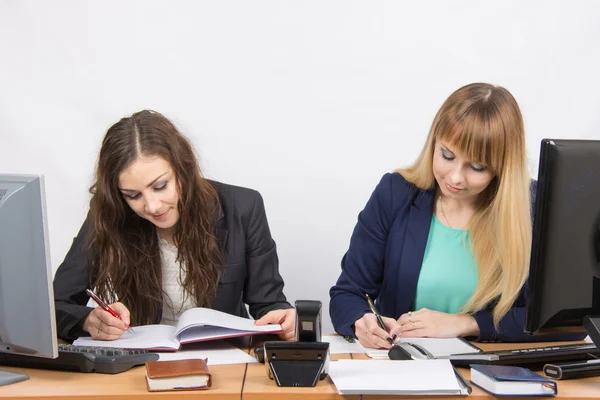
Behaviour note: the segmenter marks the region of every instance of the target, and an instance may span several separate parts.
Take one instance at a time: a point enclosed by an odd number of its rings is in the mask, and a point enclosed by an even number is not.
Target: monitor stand
[[[587,333],[591,339],[598,349],[600,349],[600,316],[596,315],[594,316],[585,316],[583,319],[583,325]]]
[[[8,384],[20,382],[29,379],[29,376],[24,374],[16,373],[0,370],[0,386],[8,385]]]
[[[29,376],[24,374],[16,373],[0,370],[0,386],[9,385],[7,384],[15,383],[29,379]],[[4,345],[4,341],[3,343],[2,338],[0,335],[0,344]]]

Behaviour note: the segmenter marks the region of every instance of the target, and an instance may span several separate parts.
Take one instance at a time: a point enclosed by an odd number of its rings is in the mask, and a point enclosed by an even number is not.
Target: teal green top
[[[473,294],[477,286],[478,276],[475,260],[470,250],[470,243],[468,230],[460,230],[451,228],[444,225],[433,215],[423,261],[417,285],[415,302],[413,311],[424,308],[447,313],[457,313],[467,302]]]

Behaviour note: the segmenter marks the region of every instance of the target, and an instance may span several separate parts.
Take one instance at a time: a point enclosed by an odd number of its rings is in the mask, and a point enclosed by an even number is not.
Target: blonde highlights
[[[460,88],[449,96],[434,118],[425,146],[412,166],[397,170],[405,179],[423,190],[434,190],[436,186],[432,165],[435,143],[441,140],[459,150],[474,163],[482,163],[489,167],[496,175],[485,191],[481,193],[474,213],[469,222],[471,246],[478,270],[478,285],[473,295],[461,311],[467,313],[474,313],[493,303],[493,320],[496,327],[501,319],[511,308],[527,278],[530,258],[531,236],[531,224],[529,186],[530,182],[527,162],[523,120],[518,104],[512,95],[504,88],[484,83],[473,83]]]

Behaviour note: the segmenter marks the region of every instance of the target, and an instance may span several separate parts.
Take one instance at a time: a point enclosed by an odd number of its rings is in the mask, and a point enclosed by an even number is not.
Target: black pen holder
[[[323,379],[327,376],[329,356],[328,357],[329,343],[325,342],[283,342],[265,342],[264,347],[264,358],[269,378],[275,380],[278,386],[291,387],[308,387],[315,386],[319,380]]]

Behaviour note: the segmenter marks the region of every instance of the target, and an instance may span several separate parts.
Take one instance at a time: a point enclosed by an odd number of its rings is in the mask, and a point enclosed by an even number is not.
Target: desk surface
[[[295,388],[279,387],[267,376],[264,364],[251,364],[219,365],[210,367],[212,375],[212,388],[204,391],[158,392],[151,393],[146,390],[144,367],[137,367],[123,373],[115,375],[75,373],[57,371],[24,369],[0,366],[4,370],[25,373],[31,378],[27,381],[0,387],[0,399],[16,399],[20,400],[31,399],[53,400],[66,399],[89,399],[96,400],[125,398],[134,400],[154,397],[161,398],[197,396],[195,398],[258,400],[293,399],[311,399],[319,400],[342,399],[329,377],[322,381],[312,388]],[[585,379],[558,381],[558,397],[573,399],[596,399],[600,397],[600,376]],[[522,348],[545,345],[543,343],[533,344],[477,344],[485,350],[491,350],[511,348]],[[473,387],[473,391],[468,399],[476,398],[488,400],[494,398],[477,387]],[[361,359],[369,359],[366,355],[354,354],[352,355],[333,355],[332,359],[350,358]],[[362,396],[365,400],[394,398],[394,396]],[[458,369],[467,380],[470,376],[469,369]],[[343,399],[358,400],[361,396],[344,396]],[[464,395],[456,398],[465,399]],[[451,398],[443,395],[443,399]]]

